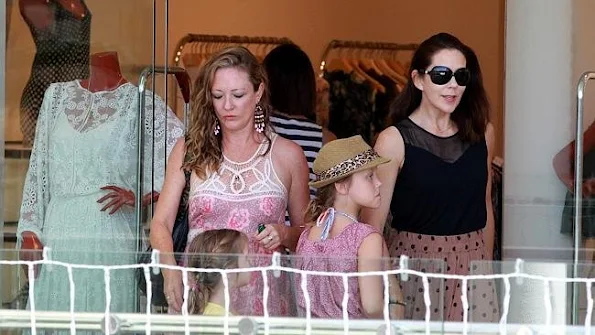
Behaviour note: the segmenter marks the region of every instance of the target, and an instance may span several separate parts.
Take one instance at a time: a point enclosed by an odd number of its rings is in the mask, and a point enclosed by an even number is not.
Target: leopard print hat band
[[[310,182],[310,186],[318,188],[328,185],[346,177],[356,172],[374,167],[381,164],[387,163],[389,159],[379,156],[363,139],[359,134],[349,138],[335,140],[328,143],[320,150],[313,164],[313,171],[317,178],[315,182]]]

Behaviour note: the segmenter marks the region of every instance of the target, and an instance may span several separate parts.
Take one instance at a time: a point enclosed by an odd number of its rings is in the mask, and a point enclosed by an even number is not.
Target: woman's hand
[[[288,227],[283,223],[278,223],[280,224],[265,225],[265,229],[261,232],[255,237],[257,241],[261,243],[264,248],[272,251],[278,249],[282,245],[282,241],[286,239],[288,231]]]
[[[34,233],[29,231],[22,232],[22,239],[23,239],[19,253],[19,259],[26,261],[37,261],[42,259],[43,245],[39,239]],[[40,272],[41,264],[34,265],[34,278],[37,278]],[[24,264],[23,267],[25,274],[28,275],[28,265]]]
[[[389,307],[389,316],[391,320],[404,320],[405,308],[403,305],[397,304],[390,304]]]
[[[181,313],[181,309],[183,301],[183,288],[182,273],[178,270],[162,269],[163,273],[164,281],[164,294],[168,304],[168,308],[172,309],[173,312],[177,313]]]

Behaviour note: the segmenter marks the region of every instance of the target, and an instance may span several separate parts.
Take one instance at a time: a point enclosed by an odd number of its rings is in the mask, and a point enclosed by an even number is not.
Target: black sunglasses
[[[436,66],[429,70],[419,70],[419,72],[425,74],[429,74],[432,82],[437,85],[444,85],[448,83],[454,75],[456,81],[459,86],[466,86],[469,82],[471,78],[470,72],[468,68],[461,68],[453,72],[450,68],[443,66]]]

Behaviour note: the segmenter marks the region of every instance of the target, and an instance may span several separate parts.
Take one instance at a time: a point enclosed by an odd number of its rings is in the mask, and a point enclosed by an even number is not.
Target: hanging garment
[[[204,181],[197,180],[196,174],[192,174],[189,204],[189,241],[202,232],[215,229],[233,229],[245,233],[249,239],[249,254],[262,256],[250,260],[253,267],[270,265],[272,252],[264,248],[255,240],[259,224],[282,224],[287,206],[288,191],[278,177],[273,165],[272,152],[278,134],[271,134],[271,147],[267,153],[268,141],[261,144],[249,160],[242,162],[235,162],[224,157],[218,172],[212,174]],[[252,272],[250,284],[240,288],[231,290],[231,307],[236,314],[262,316],[264,312],[263,293],[264,285],[261,272]],[[269,271],[268,284],[270,289],[268,301],[268,310],[271,316],[294,316],[296,312],[295,300],[291,288],[292,284],[287,273],[283,273],[277,278]]]
[[[595,197],[592,196],[582,198],[582,216],[581,221],[582,225],[582,229],[581,233],[583,238],[595,238]],[[574,230],[575,208],[574,204],[575,198],[572,192],[567,191],[562,216],[561,233],[571,235],[571,237]],[[591,150],[584,155],[583,166],[583,180],[587,180],[595,177],[595,150]]]
[[[386,75],[378,74],[371,70],[365,72],[380,83],[385,88],[385,92],[377,92],[375,96],[374,111],[372,117],[372,138],[375,139],[377,135],[387,127],[387,119],[391,102],[396,98],[399,93],[395,82]]]
[[[50,250],[51,259],[77,264],[114,265],[136,263],[137,231],[134,208],[125,206],[112,215],[100,210],[104,205],[96,201],[107,193],[99,188],[111,185],[136,190],[137,152],[138,88],[128,82],[111,91],[91,92],[81,86],[79,80],[63,83],[51,84],[44,97],[28,172],[26,177],[17,236],[28,230],[35,233]],[[159,97],[154,100],[152,92],[146,93],[144,168],[143,192],[160,191],[164,180],[165,161],[177,140],[183,136],[183,125]],[[35,305],[37,310],[70,311],[69,281],[66,268],[44,265],[35,283]],[[105,312],[105,285],[103,271],[74,269],[73,273],[75,286],[75,312]],[[134,269],[114,271],[110,272],[111,312],[135,312],[136,283]]]
[[[23,134],[23,143],[28,146],[33,144],[37,120],[44,93],[51,83],[71,81],[75,79],[83,79],[89,77],[89,65],[91,14],[84,1],[80,0],[86,11],[84,18],[78,18],[71,12],[64,8],[54,0],[50,0],[47,6],[53,15],[51,18],[52,22],[49,26],[42,29],[37,28],[22,11],[21,13],[30,30],[36,48],[36,52],[33,62],[30,77],[23,91],[20,104],[21,118],[21,130]]]
[[[338,138],[345,138],[360,134],[366,142],[370,144],[373,138],[372,129],[372,125],[374,109],[374,92],[373,88],[364,82],[359,82],[350,74],[340,71],[326,72],[324,76],[330,85],[329,104],[329,130],[335,134]]]

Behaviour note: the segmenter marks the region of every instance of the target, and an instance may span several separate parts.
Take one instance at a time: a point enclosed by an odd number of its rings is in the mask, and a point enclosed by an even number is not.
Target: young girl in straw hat
[[[388,252],[381,234],[373,227],[358,220],[359,213],[362,208],[377,208],[380,204],[380,182],[376,175],[376,166],[387,163],[388,159],[381,157],[359,136],[331,141],[321,149],[313,165],[317,180],[309,184],[317,189],[317,198],[311,201],[306,214],[306,222],[316,222],[312,226],[305,229],[300,237],[297,248],[299,268],[306,270],[333,272],[354,272],[377,271],[385,269],[381,258],[388,257]],[[390,276],[391,301],[385,301],[383,294],[384,290],[382,277],[378,276],[349,277],[348,284],[349,301],[347,307],[349,318],[382,318],[385,304],[389,304],[392,317],[398,317],[403,312],[399,289],[395,276]],[[320,318],[342,318],[343,313],[342,304],[344,292],[343,277],[321,276],[308,276],[307,288],[312,316]],[[304,292],[298,289],[298,303],[301,312],[305,313],[306,303]]]

